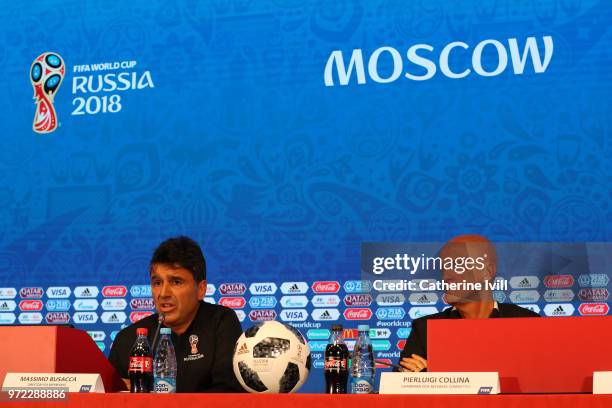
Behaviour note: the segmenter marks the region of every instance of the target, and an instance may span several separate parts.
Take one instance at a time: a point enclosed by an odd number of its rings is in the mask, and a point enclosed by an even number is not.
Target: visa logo
[[[98,316],[96,313],[86,312],[78,312],[73,315],[73,321],[76,323],[90,323],[88,324],[94,323],[98,320]]]
[[[308,315],[307,311],[303,309],[296,309],[294,310],[282,310],[280,316],[281,316],[281,320],[286,321],[304,321],[307,319]]]
[[[70,296],[71,292],[70,288],[66,287],[49,287],[47,290],[47,297],[52,298],[66,298]]]
[[[265,283],[254,283],[250,285],[249,290],[252,294],[274,294],[277,290],[277,286],[275,283],[267,282]]]

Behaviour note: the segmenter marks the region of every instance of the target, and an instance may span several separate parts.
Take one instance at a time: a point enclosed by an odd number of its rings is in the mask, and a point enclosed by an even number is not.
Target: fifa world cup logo
[[[197,354],[198,352],[197,345],[199,340],[197,335],[191,335],[189,338],[189,342],[191,346],[191,354]]]
[[[53,104],[55,95],[65,75],[65,65],[63,59],[57,53],[49,52],[45,52],[39,56],[33,61],[30,72],[30,78],[34,91],[34,97],[36,105],[36,110],[33,123],[33,130],[38,133],[49,133],[54,131],[58,125],[57,116]]]

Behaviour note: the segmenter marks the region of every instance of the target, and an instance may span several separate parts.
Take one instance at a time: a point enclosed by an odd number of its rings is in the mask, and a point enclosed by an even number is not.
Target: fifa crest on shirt
[[[59,54],[52,52],[45,52],[37,57],[32,63],[30,71],[30,79],[34,92],[33,98],[36,104],[35,114],[33,124],[33,130],[38,133],[49,133],[54,131],[58,126],[57,116],[53,105],[55,96],[60,86],[65,75],[65,65],[63,59]]]
[[[197,346],[199,339],[197,335],[191,335],[189,338],[189,342],[191,346],[191,354],[197,354],[198,352]]]

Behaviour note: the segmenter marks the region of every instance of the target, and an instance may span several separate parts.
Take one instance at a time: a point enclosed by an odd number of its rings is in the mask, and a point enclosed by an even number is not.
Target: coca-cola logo
[[[149,311],[134,311],[136,312],[131,312],[129,317],[131,322],[134,323],[140,320],[153,314],[153,312]]]
[[[313,292],[318,293],[336,293],[340,290],[340,286],[339,282],[335,281],[316,281],[312,286],[312,288]]]
[[[579,313],[582,315],[607,315],[609,311],[609,307],[607,303],[584,303],[579,306]]]
[[[223,306],[235,309],[240,309],[245,307],[246,301],[243,297],[223,297],[219,299],[219,304]]]
[[[607,300],[609,296],[609,292],[607,288],[581,288],[578,293],[578,297],[583,301],[598,302]]]
[[[243,283],[222,283],[219,287],[219,292],[223,295],[243,295],[246,291],[246,285]]]
[[[40,300],[21,300],[19,304],[19,309],[22,311],[41,311],[43,307],[43,302]]]
[[[572,275],[549,275],[544,278],[544,283],[547,288],[568,288],[574,285],[574,279]]]
[[[350,308],[345,310],[343,314],[346,320],[368,320],[372,317],[373,313],[370,308]]]
[[[152,298],[133,298],[130,302],[130,306],[132,310],[151,310],[155,308],[155,306],[154,302]]]
[[[268,321],[275,320],[276,316],[276,312],[273,310],[251,310],[248,316],[251,321]]]
[[[46,314],[45,319],[48,324],[64,324],[69,322],[70,321],[70,317],[69,313],[65,312],[51,312]]]
[[[326,358],[324,364],[324,369],[327,370],[346,370],[347,368],[347,359],[345,358],[335,358],[331,357],[333,358]]]
[[[40,287],[25,287],[20,289],[19,293],[21,298],[42,298],[44,292],[42,288]]]
[[[125,297],[127,293],[127,288],[124,286],[106,286],[102,288],[102,293],[104,297]]]
[[[343,301],[346,306],[359,306],[366,307],[371,304],[373,300],[371,295],[367,294],[350,294],[345,296]]]

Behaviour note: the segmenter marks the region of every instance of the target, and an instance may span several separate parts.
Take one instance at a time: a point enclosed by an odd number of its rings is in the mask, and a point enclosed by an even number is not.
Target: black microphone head
[[[160,312],[158,316],[158,323],[160,323],[160,324],[164,322],[165,318],[164,314]]]

